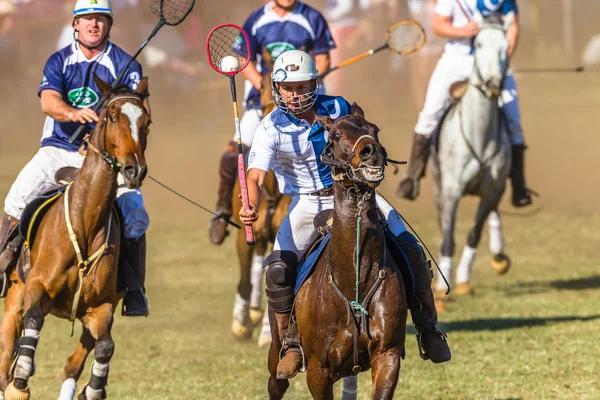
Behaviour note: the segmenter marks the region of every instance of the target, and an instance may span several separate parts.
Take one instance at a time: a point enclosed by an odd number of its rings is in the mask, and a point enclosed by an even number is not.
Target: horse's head
[[[478,25],[480,30],[474,40],[473,46],[474,50],[474,71],[471,78],[471,82],[489,97],[499,97],[501,85],[508,65],[508,50],[509,44],[505,33],[509,26],[513,23],[515,16],[513,12],[509,13],[505,18],[503,23],[496,15],[485,19],[478,11],[473,18]]]
[[[144,77],[140,82],[135,91],[124,85],[113,89],[110,85],[94,75],[95,83],[105,99],[99,116],[100,120],[90,142],[91,147],[95,146],[101,155],[114,169],[118,169],[123,175],[127,188],[139,188],[148,171],[144,154],[147,143],[148,128],[151,122],[150,117],[143,104],[148,88],[148,78]]]
[[[383,146],[379,143],[378,136],[379,128],[365,119],[363,110],[355,102],[352,106],[353,113],[334,120],[328,117],[318,117],[318,121],[329,133],[329,140],[321,156],[323,162],[331,167],[334,179],[338,181],[349,180],[352,184],[365,185],[371,188],[377,187],[384,177],[384,171],[387,161],[387,155]]]

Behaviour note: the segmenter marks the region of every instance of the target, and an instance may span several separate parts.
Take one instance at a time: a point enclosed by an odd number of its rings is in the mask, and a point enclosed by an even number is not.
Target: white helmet
[[[112,9],[111,5],[110,0],[77,0],[73,13],[75,18],[76,17],[84,15],[97,13],[98,14],[104,14],[112,17]]]
[[[290,112],[289,103],[296,103],[294,113],[302,113],[310,109],[314,104],[317,97],[319,86],[317,81],[318,75],[314,60],[308,53],[300,50],[289,50],[279,55],[274,64],[272,75],[272,92],[274,100],[277,105],[284,113]],[[278,88],[277,84],[287,82],[302,82],[305,81],[311,81],[314,87],[307,93],[289,98],[284,102]]]

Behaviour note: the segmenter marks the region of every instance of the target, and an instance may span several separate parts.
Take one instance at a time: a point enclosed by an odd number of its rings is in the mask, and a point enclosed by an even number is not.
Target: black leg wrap
[[[95,359],[100,363],[105,364],[109,362],[112,357],[114,353],[114,342],[111,340],[104,340],[102,341],[98,341],[95,346]]]
[[[98,390],[104,389],[107,383],[107,380],[108,376],[102,377],[97,376],[93,374],[92,374],[87,386],[89,386],[91,389]]]
[[[24,329],[33,329],[41,331],[44,321],[44,315],[41,306],[33,306],[25,315],[24,322],[25,320]]]
[[[295,253],[288,251],[276,251],[267,257],[265,263],[268,267],[266,274],[266,291],[269,307],[277,313],[283,314],[291,311],[295,297],[294,288],[297,276],[297,257]]]

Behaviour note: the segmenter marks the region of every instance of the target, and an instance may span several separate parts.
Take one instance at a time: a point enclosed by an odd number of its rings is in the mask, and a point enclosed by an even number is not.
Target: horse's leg
[[[25,313],[24,318],[24,335],[19,339],[19,343],[16,355],[16,359],[13,364],[12,377],[12,382],[5,388],[4,395],[6,400],[27,400],[30,396],[30,391],[28,385],[28,381],[35,371],[34,360],[35,353],[46,314],[52,309],[53,303],[48,293],[40,281],[30,277],[24,290],[23,309]],[[37,264],[32,268],[41,268],[45,267]]]
[[[464,247],[460,262],[457,269],[456,279],[457,285],[454,292],[459,295],[468,295],[473,294],[473,290],[470,285],[472,267],[476,254],[476,249],[480,241],[484,223],[491,211],[497,208],[500,196],[493,194],[482,197],[476,214],[475,225],[468,234],[467,243]]]
[[[391,348],[385,352],[378,354],[371,359],[372,371],[372,399],[392,399],[398,381],[401,361],[400,348]]]
[[[354,375],[343,378],[342,400],[357,400],[358,384],[358,375]]]
[[[272,337],[273,339],[270,346],[268,356],[268,370],[270,375],[267,388],[270,400],[277,400],[282,399],[289,386],[289,379],[276,379],[277,371],[277,367],[279,360],[279,356],[281,349],[281,344],[278,331],[277,324],[274,313],[271,309],[267,308],[267,313],[269,317]]]
[[[2,349],[0,365],[0,393],[3,393],[9,382],[9,372],[12,362],[12,356],[16,339],[20,334],[22,330],[23,318],[23,307],[24,285],[18,278],[16,268],[11,274],[10,279],[14,282],[8,291],[5,301],[5,309],[0,328],[0,345]]]
[[[245,339],[249,338],[252,333],[252,327],[250,326],[249,315],[250,295],[252,291],[250,277],[253,248],[246,243],[245,233],[242,229],[237,236],[237,251],[240,270],[240,280],[238,286],[234,304],[232,325],[231,329],[235,337]]]
[[[80,393],[78,398],[81,400],[97,400],[106,398],[105,388],[108,377],[109,368],[109,364],[114,352],[114,343],[111,336],[111,332],[114,308],[112,303],[105,303],[98,307],[91,310],[82,320],[83,324],[90,332],[91,336],[95,339],[94,352],[94,360],[92,364],[92,374],[90,379]]]
[[[313,365],[308,364],[306,380],[308,387],[313,399],[324,400],[330,400],[334,398],[333,387],[333,383],[331,380],[329,370],[317,364]]]
[[[251,284],[250,309],[249,313],[250,321],[253,327],[256,327],[260,325],[263,319],[264,313],[262,309],[262,302],[264,275],[263,267],[264,257],[266,250],[266,245],[265,241],[261,241],[255,245],[254,253],[251,266]]]
[[[88,329],[84,324],[82,333],[78,344],[73,354],[70,356],[64,369],[64,379],[59,396],[59,400],[73,400],[76,392],[76,382],[80,377],[83,370],[85,361],[88,355],[95,345],[95,340]]]
[[[444,193],[441,198],[440,217],[440,222],[442,234],[441,251],[441,255],[440,259],[438,277],[436,284],[435,292],[441,293],[446,291],[446,284],[443,278],[439,274],[443,274],[449,282],[451,280],[452,266],[452,257],[455,251],[455,247],[454,232],[458,202],[460,197],[460,192],[458,189],[454,190],[449,188],[445,188]]]
[[[261,329],[259,334],[258,341],[258,346],[261,348],[270,344],[271,342],[271,333],[270,328],[269,317],[268,312],[264,312]]]
[[[502,228],[499,211],[496,209],[492,211],[488,217],[489,242],[489,246],[492,256],[490,262],[493,269],[500,275],[502,275],[506,273],[510,267],[511,261],[509,257],[504,252],[504,241],[502,232]]]

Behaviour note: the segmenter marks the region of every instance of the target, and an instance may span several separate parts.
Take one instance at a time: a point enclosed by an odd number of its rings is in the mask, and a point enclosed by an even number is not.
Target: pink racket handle
[[[241,193],[242,206],[244,210],[249,210],[248,190],[247,187],[243,154],[238,154],[238,174]],[[252,226],[250,225],[245,225],[246,235],[246,240],[248,245],[254,245],[255,243]]]

